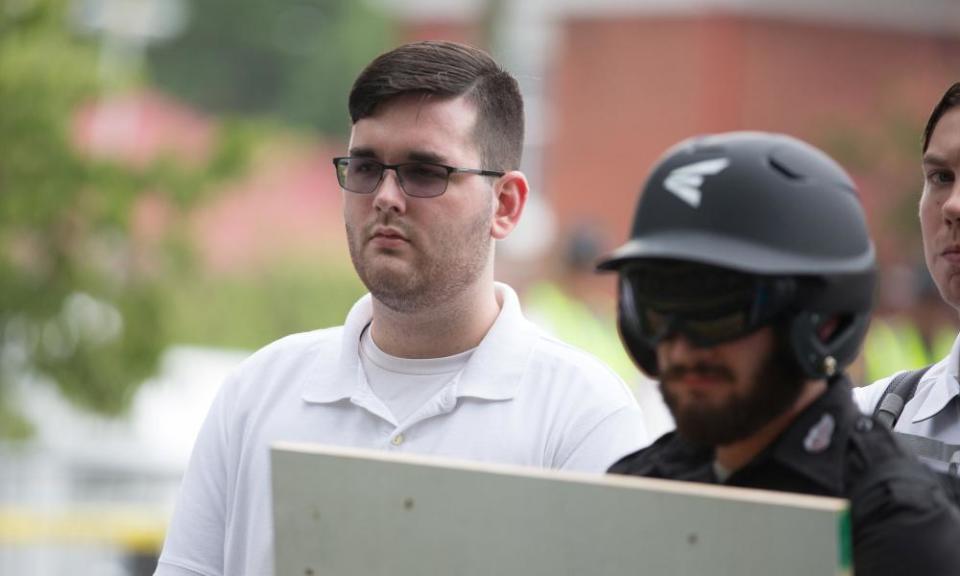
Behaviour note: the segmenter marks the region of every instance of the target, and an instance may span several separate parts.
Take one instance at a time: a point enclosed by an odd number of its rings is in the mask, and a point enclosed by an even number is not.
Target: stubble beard
[[[719,403],[681,401],[669,386],[670,379],[679,377],[683,370],[668,369],[662,376],[661,390],[665,401],[676,423],[677,433],[687,441],[704,446],[722,446],[750,437],[766,424],[789,409],[799,397],[805,381],[800,369],[783,339],[778,336],[774,348],[754,374],[748,392],[739,391]],[[734,376],[726,367],[697,365],[691,370],[707,372],[732,384]]]
[[[434,252],[424,253],[416,241],[418,236],[403,220],[388,213],[359,231],[347,223],[346,228],[351,259],[359,277],[373,297],[388,308],[397,312],[412,313],[437,308],[451,301],[474,285],[486,268],[492,245],[490,234],[492,218],[490,210],[484,210],[464,228],[457,230],[449,226],[438,228],[432,236]],[[405,258],[406,266],[383,260],[398,257],[383,253],[370,255],[366,246],[371,230],[375,224],[393,226],[403,230],[411,241],[412,257]]]

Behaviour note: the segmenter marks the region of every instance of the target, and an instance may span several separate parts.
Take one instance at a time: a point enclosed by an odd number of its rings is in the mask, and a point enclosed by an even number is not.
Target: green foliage
[[[299,128],[313,128],[329,135],[345,135],[350,127],[346,112],[346,96],[357,73],[374,57],[392,45],[392,28],[389,21],[368,7],[368,3],[351,0],[195,0],[190,3],[191,18],[187,29],[178,39],[150,50],[152,76],[165,89],[209,111],[275,116]]]
[[[255,277],[226,277],[194,276],[175,281],[171,279],[166,285],[167,305],[165,309],[170,338],[176,342],[253,350],[288,334],[343,324],[347,311],[365,290],[348,262],[293,263],[289,262],[260,273]]]
[[[7,403],[4,402],[0,404],[0,438],[16,440],[24,440],[32,436],[34,429],[31,423],[24,418],[22,414],[14,409]]]
[[[9,392],[12,379],[34,371],[52,378],[66,396],[82,406],[112,415],[124,410],[140,382],[155,371],[158,355],[167,342],[155,272],[145,267],[132,239],[131,209],[146,191],[164,194],[174,206],[188,207],[214,182],[235,174],[244,164],[255,133],[243,126],[230,122],[219,132],[215,149],[205,166],[187,169],[169,157],[137,170],[83,156],[71,143],[72,120],[79,107],[98,95],[98,64],[96,47],[70,34],[67,0],[21,0],[0,10],[0,266],[0,436],[22,437],[30,428],[12,404]]]

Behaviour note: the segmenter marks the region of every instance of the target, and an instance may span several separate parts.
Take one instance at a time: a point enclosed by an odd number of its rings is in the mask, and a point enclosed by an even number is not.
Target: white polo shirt
[[[502,312],[459,374],[412,417],[397,425],[382,402],[373,393],[364,375],[358,352],[362,330],[373,318],[369,294],[353,305],[344,326],[285,337],[252,355],[224,384],[212,406],[195,444],[156,574],[219,576],[269,575],[273,573],[269,445],[278,440],[314,442],[560,469],[602,472],[622,456],[648,444],[641,411],[629,390],[613,371],[588,354],[548,336],[522,316],[516,293],[500,282],[495,286]]]
[[[960,337],[958,337],[947,357],[932,366],[922,377],[911,400],[906,403],[894,427],[897,432],[923,438],[930,438],[949,445],[960,445],[960,383],[957,376],[960,371]],[[864,387],[853,389],[854,397],[862,413],[872,414],[883,393],[896,375],[894,374]],[[942,471],[947,471],[950,454],[946,452],[942,457],[935,459],[919,455],[920,459],[932,468]]]

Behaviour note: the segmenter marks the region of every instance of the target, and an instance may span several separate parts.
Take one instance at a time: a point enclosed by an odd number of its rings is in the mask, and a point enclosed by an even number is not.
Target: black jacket
[[[851,502],[854,571],[858,576],[893,575],[960,576],[960,511],[950,503],[933,475],[898,446],[891,433],[868,417],[860,414],[853,403],[848,383],[839,380],[800,414],[792,424],[763,452],[746,466],[734,472],[724,483],[728,485],[846,498]],[[672,432],[663,436],[649,447],[625,457],[610,468],[611,473],[708,483],[719,483],[713,469],[714,452],[712,448],[693,445]]]

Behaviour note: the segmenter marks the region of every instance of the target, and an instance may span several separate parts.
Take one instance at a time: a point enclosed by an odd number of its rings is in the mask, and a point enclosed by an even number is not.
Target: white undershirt
[[[425,359],[412,359],[396,357],[386,353],[377,346],[372,337],[368,326],[361,334],[360,349],[360,360],[368,382],[374,393],[389,410],[397,423],[401,423],[431,399],[461,372],[476,348],[448,357]]]

